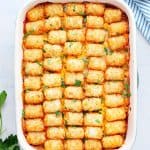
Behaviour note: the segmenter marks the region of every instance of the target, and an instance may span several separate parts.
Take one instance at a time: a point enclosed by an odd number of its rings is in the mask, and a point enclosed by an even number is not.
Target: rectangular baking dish
[[[22,49],[23,26],[24,21],[26,13],[29,9],[36,5],[40,3],[47,2],[63,3],[72,2],[84,2],[85,0],[56,0],[29,0],[23,7],[19,13],[17,19],[16,29],[15,48],[15,90],[16,110],[16,114],[17,134],[20,145],[23,149],[24,150],[35,150],[27,143],[23,133],[22,126],[22,112],[23,108],[22,91],[22,87],[23,83],[21,71],[22,69],[22,60],[23,56]],[[136,123],[137,111],[136,113],[137,107],[137,74],[136,53],[136,41],[135,43],[136,37],[136,30],[134,18],[132,13],[127,4],[121,0],[112,0],[114,1],[106,0],[87,0],[85,1],[91,2],[102,3],[106,3],[114,5],[121,9],[127,14],[129,22],[129,36],[130,42],[129,40],[130,48],[130,89],[131,93],[130,102],[130,107],[128,119],[128,128],[126,137],[124,145],[120,148],[117,150],[130,150],[132,146],[135,139],[136,133]]]

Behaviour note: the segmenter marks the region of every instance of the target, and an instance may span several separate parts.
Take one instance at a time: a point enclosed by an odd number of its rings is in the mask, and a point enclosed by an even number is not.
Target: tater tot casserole
[[[23,56],[22,66],[23,86],[23,99],[22,126],[26,140],[36,150],[111,150],[120,148],[124,143],[126,136],[128,121],[128,115],[130,100],[130,87],[129,64],[130,59],[129,36],[129,23],[126,14],[120,9],[108,4],[94,3],[85,2],[81,3],[47,3],[39,4],[28,10],[24,23],[24,35],[22,40]]]

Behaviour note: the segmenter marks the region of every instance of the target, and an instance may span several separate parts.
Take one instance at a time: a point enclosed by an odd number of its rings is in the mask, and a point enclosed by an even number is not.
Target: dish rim
[[[107,3],[115,6],[121,9],[125,12],[128,17],[129,23],[129,30],[130,30],[129,34],[130,54],[130,69],[129,67],[130,73],[130,90],[132,94],[130,98],[130,109],[128,117],[128,130],[126,136],[125,143],[118,149],[116,150],[130,150],[134,142],[136,135],[136,128],[137,108],[137,72],[136,51],[136,28],[133,14],[129,7],[124,1],[116,0],[111,1],[109,0],[62,0],[64,1],[58,0],[28,0],[20,10],[17,17],[16,26],[15,47],[15,92],[16,112],[16,116],[17,134],[20,146],[25,150],[35,150],[33,147],[28,144],[23,133],[22,126],[22,119],[21,121],[22,115],[23,106],[22,93],[22,83],[23,85],[22,78],[22,73],[21,75],[23,53],[22,52],[22,47],[23,27],[23,22],[27,11],[34,6],[40,3],[49,2],[57,3],[82,2],[87,1],[85,2],[102,3]]]

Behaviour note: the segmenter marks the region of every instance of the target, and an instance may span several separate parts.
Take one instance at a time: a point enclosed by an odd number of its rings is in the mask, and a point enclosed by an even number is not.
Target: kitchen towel
[[[142,34],[146,40],[150,43],[150,0],[124,0],[130,7],[132,10],[133,11],[136,22],[136,25],[138,29]]]

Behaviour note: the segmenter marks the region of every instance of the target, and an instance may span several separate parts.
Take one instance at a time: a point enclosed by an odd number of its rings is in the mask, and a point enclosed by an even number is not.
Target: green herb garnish
[[[75,84],[73,85],[77,86],[81,86],[81,81],[79,80],[75,80]]]
[[[82,60],[83,60],[85,64],[87,64],[89,60],[86,58],[82,58]]]
[[[77,11],[76,10],[76,5],[73,5],[73,12]]]
[[[0,150],[20,150],[19,143],[18,145],[18,140],[16,135],[11,135],[4,140],[0,139]]]
[[[57,111],[55,112],[56,116],[57,117],[62,114],[61,113],[60,111]]]
[[[124,90],[122,94],[124,97],[130,97],[131,96],[130,89],[128,88],[130,88],[128,83],[125,83],[124,86]]]
[[[62,27],[60,27],[60,30],[64,30],[64,28]]]
[[[62,79],[61,83],[61,87],[64,88],[66,87],[65,83]]]
[[[27,32],[24,34],[23,39],[25,39],[34,32],[34,30],[30,30],[32,31]]]
[[[87,18],[88,17],[84,16],[83,21],[85,24],[87,22]]]
[[[47,52],[46,51],[43,47],[42,50],[43,52]]]
[[[96,119],[95,122],[100,123],[100,120]]]
[[[37,61],[38,62],[34,62],[36,63],[41,66],[42,66],[42,63],[41,63]]]
[[[6,100],[7,96],[7,95],[6,91],[2,91],[0,94],[0,135],[2,132],[2,124],[3,126],[2,117],[2,111],[1,113],[2,109],[2,108]]]
[[[75,103],[77,100],[74,99],[73,102]]]
[[[25,116],[25,110],[23,108],[22,113],[22,118],[26,117]]]
[[[70,49],[73,44],[71,41],[69,44]]]
[[[108,55],[112,55],[113,51],[112,51],[109,49],[105,47],[104,48],[105,54]]]

